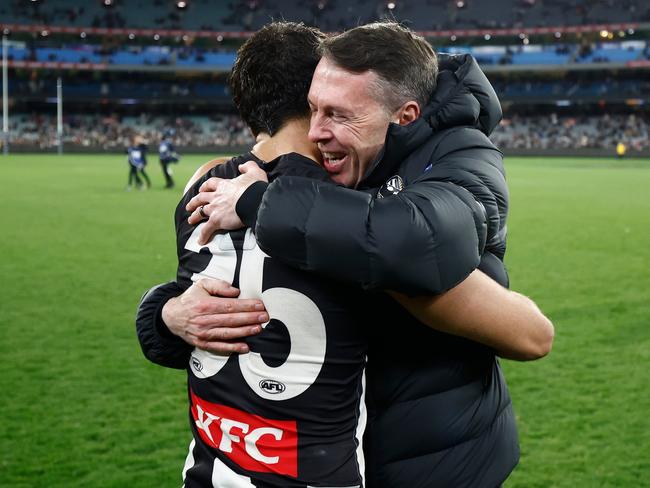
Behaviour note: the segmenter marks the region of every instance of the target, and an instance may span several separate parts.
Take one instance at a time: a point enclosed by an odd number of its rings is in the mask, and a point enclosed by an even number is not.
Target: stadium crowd
[[[108,151],[125,150],[135,135],[141,136],[147,144],[157,144],[165,130],[175,129],[175,145],[181,147],[233,147],[250,146],[253,140],[248,129],[238,116],[230,115],[219,115],[211,117],[157,117],[144,114],[136,117],[119,117],[115,115],[71,115],[65,117],[63,127],[63,140],[65,144]],[[23,114],[10,117],[10,144],[16,146],[29,146],[44,149],[56,147],[58,143],[56,117],[52,115],[36,114]]]
[[[64,118],[64,142],[78,146],[106,150],[121,150],[127,147],[133,135],[138,134],[150,144],[157,143],[165,130],[171,128],[176,129],[175,144],[179,147],[207,148],[211,147],[236,148],[253,144],[253,138],[240,118],[234,115],[175,117],[158,117],[143,114],[137,117],[71,115]],[[498,147],[505,149],[579,149],[584,148],[613,149],[619,141],[634,150],[650,150],[650,118],[647,114],[603,115],[559,115],[552,113],[548,115],[515,115],[504,118],[491,137]],[[23,114],[10,117],[11,145],[37,147],[45,149],[57,146],[56,117],[39,114]]]
[[[590,116],[560,116],[553,113],[549,115],[515,116],[503,119],[499,127],[491,137],[498,147],[505,149],[581,149],[585,148],[614,149],[618,142],[622,142],[631,149],[639,151],[650,148],[650,116],[638,114]]]
[[[118,28],[150,28],[225,31],[254,31],[272,19],[302,20],[327,31],[341,30],[381,18],[388,15],[397,19],[410,19],[410,27],[416,30],[440,30],[597,24],[631,21],[646,22],[650,20],[650,5],[644,0],[494,0],[489,3],[463,0],[360,0],[354,3],[337,0],[302,0],[298,1],[234,0],[227,2],[210,2],[206,0],[186,1],[186,8],[177,8],[175,2],[160,0],[139,0],[135,2],[79,2],[75,0],[59,0],[55,2],[44,0],[14,0],[0,5],[0,16],[6,23]],[[211,10],[209,21],[202,14],[207,7]]]

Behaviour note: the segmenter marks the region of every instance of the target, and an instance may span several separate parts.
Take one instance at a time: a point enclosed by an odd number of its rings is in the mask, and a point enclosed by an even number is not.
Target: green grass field
[[[156,367],[143,359],[133,330],[134,310],[141,295],[150,285],[173,278],[176,269],[172,213],[182,190],[165,191],[157,163],[150,164],[153,190],[126,192],[127,164],[123,156],[70,156],[18,155],[0,158],[0,212],[2,234],[0,254],[0,487],[175,487],[181,484],[180,474],[190,437],[187,422],[184,373]],[[531,363],[504,362],[520,428],[522,460],[505,487],[650,487],[650,161],[626,160],[510,159],[506,160],[512,197],[507,260],[514,289],[533,297],[556,324],[556,342],[550,357]],[[180,188],[198,165],[212,156],[187,156],[177,168]]]

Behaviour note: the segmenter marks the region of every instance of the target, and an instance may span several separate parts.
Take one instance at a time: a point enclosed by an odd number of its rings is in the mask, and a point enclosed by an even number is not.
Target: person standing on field
[[[165,180],[165,188],[170,189],[174,187],[174,181],[172,177],[172,171],[170,165],[179,162],[180,157],[176,151],[173,142],[173,137],[175,133],[174,129],[168,129],[164,134],[159,146],[159,159]]]
[[[145,169],[147,162],[146,157],[147,147],[142,136],[137,135],[132,138],[132,143],[127,149],[127,154],[129,166],[129,176],[127,190],[131,189],[134,183],[138,189],[147,189],[151,187],[151,182],[145,171]],[[143,186],[142,179],[145,183],[147,187]]]

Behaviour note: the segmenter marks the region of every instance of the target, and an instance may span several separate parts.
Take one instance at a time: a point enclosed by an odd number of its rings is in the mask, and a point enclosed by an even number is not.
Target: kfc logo
[[[234,408],[204,401],[191,392],[191,412],[201,439],[210,446],[222,452],[231,460],[246,470],[292,476],[297,477],[297,454],[298,438],[296,421],[274,420],[250,414]]]

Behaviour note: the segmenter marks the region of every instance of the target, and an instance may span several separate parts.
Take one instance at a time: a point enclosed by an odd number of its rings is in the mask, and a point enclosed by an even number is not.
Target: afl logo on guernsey
[[[395,195],[400,192],[404,189],[404,183],[402,179],[399,175],[395,175],[390,178],[384,184],[379,190],[377,196],[379,198],[383,198],[391,195]]]
[[[276,394],[284,392],[286,388],[284,384],[278,381],[270,379],[264,379],[259,382],[259,387],[266,392],[270,394]]]

